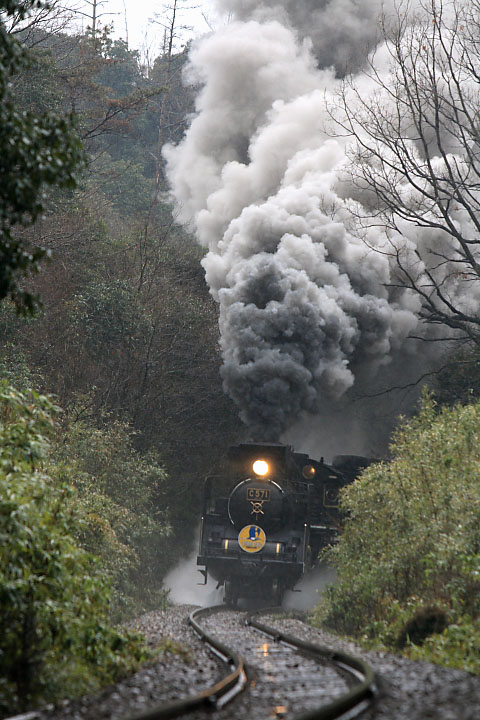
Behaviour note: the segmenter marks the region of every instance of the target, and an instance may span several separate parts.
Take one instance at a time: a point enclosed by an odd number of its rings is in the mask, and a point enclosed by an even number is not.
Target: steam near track
[[[178,205],[180,221],[194,229],[200,243],[209,249],[203,263],[212,294],[219,304],[224,387],[240,408],[241,416],[256,439],[306,438],[306,428],[331,427],[331,418],[351,396],[419,375],[421,364],[429,362],[425,345],[406,338],[427,332],[419,322],[420,301],[410,290],[396,288],[395,267],[388,253],[396,239],[373,223],[360,238],[354,219],[364,204],[372,205],[371,193],[353,186],[346,171],[346,140],[335,136],[326,106],[332,101],[345,68],[358,68],[357,81],[366,97],[373,90],[370,80],[362,74],[362,65],[375,41],[379,3],[272,2],[220,0],[221,7],[234,12],[235,21],[197,43],[192,51],[187,79],[201,86],[196,115],[181,145],[165,149],[172,190]],[[380,403],[355,406],[342,420],[343,434],[335,453],[348,435],[350,452],[378,451],[378,446],[366,446],[361,427],[380,411]],[[425,263],[424,243],[436,240],[412,227],[408,236],[407,256]],[[386,53],[379,49],[377,70],[386,77]]]

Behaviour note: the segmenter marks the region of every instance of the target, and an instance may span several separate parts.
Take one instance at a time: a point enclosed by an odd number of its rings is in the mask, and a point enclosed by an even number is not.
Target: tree
[[[22,393],[2,381],[0,385],[0,440],[2,449],[0,465],[0,713],[2,717],[31,707],[36,703],[95,688],[102,682],[107,683],[136,668],[136,661],[144,656],[138,642],[128,633],[120,634],[111,627],[109,619],[111,589],[103,566],[81,547],[75,536],[86,527],[79,523],[79,511],[87,516],[93,512],[86,504],[57,467],[55,477],[45,472],[49,451],[49,438],[57,434],[54,422],[56,410],[49,398],[30,391]]]
[[[428,0],[412,15],[408,2],[397,5],[393,23],[384,17],[383,28],[386,43],[371,61],[367,74],[372,87],[372,93],[365,93],[365,77],[360,84],[355,78],[345,79],[337,102],[333,104],[331,114],[353,141],[349,151],[349,170],[362,204],[353,212],[366,235],[373,225],[385,226],[385,242],[381,251],[389,254],[396,269],[396,283],[413,291],[421,300],[421,317],[424,321],[453,329],[455,333],[480,344],[480,321],[477,298],[480,288],[480,154],[478,117],[480,112],[479,72],[480,4],[477,0]],[[386,49],[390,72],[381,67],[381,57]]]
[[[478,520],[480,501],[478,470],[480,459],[480,403],[437,410],[431,397],[426,393],[420,413],[397,428],[391,448],[392,458],[390,462],[375,463],[342,492],[342,504],[346,517],[344,530],[338,544],[328,552],[337,572],[337,583],[328,589],[318,612],[331,627],[346,634],[375,638],[385,645],[396,648],[413,645],[414,657],[462,668],[480,674],[478,647],[480,640],[480,530]]]
[[[33,319],[18,318],[7,303],[0,314],[1,363],[15,379],[25,372],[19,360],[23,357],[35,374],[37,388],[55,393],[67,412],[88,398],[89,418],[102,429],[106,411],[108,423],[130,421],[135,433],[131,442],[144,458],[151,448],[158,449],[169,476],[166,494],[159,499],[159,508],[169,507],[173,533],[155,563],[143,564],[159,577],[170,560],[191,541],[201,506],[202,479],[211,469],[226,445],[238,440],[239,424],[233,406],[223,393],[219,373],[217,312],[203,279],[200,248],[175,225],[172,211],[161,195],[154,214],[148,215],[154,193],[160,109],[152,94],[165,85],[168,61],[163,53],[147,79],[139,72],[137,55],[121,41],[111,42],[107,34],[97,32],[97,36],[56,34],[35,45],[35,61],[14,88],[16,106],[34,112],[41,110],[75,109],[89,162],[75,193],[51,192],[48,204],[34,226],[16,229],[17,237],[52,250],[52,259],[32,281],[28,288],[42,298],[44,311]],[[181,131],[184,109],[193,102],[190,93],[181,87],[179,67],[185,63],[186,52],[171,59],[170,85],[163,115],[163,141],[168,142]],[[129,98],[143,94],[146,102],[129,108]],[[130,585],[131,571],[122,576]],[[101,505],[98,492],[91,501]],[[112,516],[117,506],[109,499]],[[119,564],[127,556],[116,553]]]
[[[48,4],[23,2],[16,3],[17,8],[5,20],[6,29],[10,35],[21,36],[21,43],[30,49],[35,46],[45,38],[51,35],[60,33],[66,29],[71,22],[76,10],[64,6],[62,0],[49,0]],[[26,15],[25,9],[29,9]]]
[[[0,299],[10,296],[22,311],[33,311],[35,304],[35,296],[19,287],[19,275],[38,270],[40,260],[48,253],[41,247],[32,247],[14,236],[14,226],[33,224],[44,208],[44,187],[56,185],[71,188],[75,185],[74,171],[81,161],[81,148],[71,117],[63,118],[53,112],[35,113],[28,111],[20,112],[12,98],[10,83],[15,73],[28,62],[27,55],[13,35],[7,32],[5,21],[15,14],[24,19],[31,9],[44,7],[42,0],[29,0],[21,2],[13,0],[3,0],[0,4],[0,172],[2,179],[0,186]]]
[[[179,84],[178,77],[182,71],[186,56],[184,52],[175,53],[175,46],[179,39],[179,34],[189,28],[178,24],[178,16],[181,11],[182,0],[173,0],[172,4],[164,7],[165,17],[158,18],[154,21],[163,28],[164,34],[162,56],[155,61],[154,70],[162,79],[163,86],[159,106],[158,129],[158,137],[156,155],[156,162],[155,185],[153,197],[151,214],[154,215],[159,201],[159,195],[164,183],[164,172],[162,151],[171,128],[178,124],[183,126],[185,119],[185,108],[181,107],[180,112],[170,103],[170,96],[175,85]]]
[[[88,29],[90,32],[93,39],[95,39],[101,28],[100,22],[102,17],[116,15],[119,13],[103,12],[103,7],[105,4],[106,0],[85,0],[88,9],[86,12],[76,9],[76,14],[86,17],[91,23]]]

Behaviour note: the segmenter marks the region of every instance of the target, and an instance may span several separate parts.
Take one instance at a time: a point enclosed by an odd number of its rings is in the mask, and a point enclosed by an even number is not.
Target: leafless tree
[[[154,205],[158,204],[158,196],[164,181],[162,152],[167,126],[173,121],[168,116],[168,103],[172,88],[182,67],[178,60],[181,56],[181,49],[177,46],[182,43],[182,37],[192,28],[180,22],[179,17],[182,12],[191,8],[184,7],[184,0],[174,0],[169,4],[165,5],[162,16],[156,15],[152,21],[163,29],[163,45],[161,57],[162,61],[163,88],[160,100],[158,128],[158,138],[156,158],[156,174],[154,196]]]
[[[100,25],[101,19],[110,16],[118,15],[120,13],[112,12],[107,12],[103,9],[107,2],[107,0],[83,0],[86,10],[76,9],[76,15],[86,17],[90,23],[89,28],[92,38],[96,38],[101,29]]]
[[[21,42],[23,46],[30,48],[45,42],[45,38],[65,32],[71,27],[72,20],[79,8],[79,0],[49,0],[49,2],[38,6],[33,3],[24,3],[18,7],[17,11],[10,16],[0,17],[8,33],[14,35],[21,35]]]
[[[157,13],[151,22],[161,27],[163,32],[162,52],[149,71],[149,77],[157,82],[161,90],[158,102],[152,101],[152,105],[156,105],[158,121],[158,131],[156,151],[153,155],[155,166],[155,175],[153,191],[148,213],[138,243],[138,258],[140,263],[139,282],[139,291],[147,281],[147,277],[150,271],[150,280],[156,275],[159,249],[164,246],[171,233],[175,219],[168,213],[165,221],[161,217],[162,196],[166,189],[166,180],[164,174],[164,159],[162,153],[164,145],[172,137],[172,130],[184,125],[186,121],[186,112],[181,103],[179,108],[174,107],[171,100],[178,96],[178,89],[181,84],[181,74],[185,58],[185,36],[192,29],[181,22],[180,17],[184,11],[194,9],[190,7],[185,7],[185,0],[172,0],[164,6],[161,15]],[[157,236],[154,240],[155,231]]]
[[[358,226],[367,229],[378,224],[385,229],[385,244],[375,249],[391,255],[399,286],[409,288],[421,298],[421,316],[426,322],[444,325],[480,346],[480,0],[426,0],[412,12],[408,2],[397,5],[393,18],[383,18],[382,24],[386,43],[370,61],[367,73],[369,79],[347,78],[336,101],[331,107],[331,115],[353,141],[349,146],[349,168],[359,203],[355,212]],[[385,67],[385,52],[388,58],[388,72]],[[366,81],[371,87],[365,92]]]

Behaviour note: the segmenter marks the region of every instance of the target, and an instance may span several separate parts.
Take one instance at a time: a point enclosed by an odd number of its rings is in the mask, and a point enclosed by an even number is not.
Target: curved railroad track
[[[190,624],[195,632],[226,665],[227,670],[223,679],[200,693],[126,717],[121,720],[164,720],[194,713],[196,718],[203,709],[216,710],[219,720],[234,717],[236,704],[223,711],[224,706],[245,690],[247,691],[236,702],[241,704],[238,717],[262,718],[273,717],[294,720],[332,720],[345,717],[352,718],[367,708],[373,699],[375,690],[375,676],[373,670],[362,660],[342,652],[310,643],[283,633],[261,622],[259,617],[275,609],[257,611],[249,614],[222,606],[196,609],[189,617]]]

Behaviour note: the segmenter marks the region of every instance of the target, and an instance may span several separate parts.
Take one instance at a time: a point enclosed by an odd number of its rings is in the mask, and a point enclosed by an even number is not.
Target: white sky
[[[157,13],[160,17],[168,17],[168,10],[163,9],[169,4],[167,0],[115,0],[99,0],[99,7],[97,11],[102,25],[114,23],[114,36],[126,39],[126,22],[128,27],[128,40],[130,49],[140,49],[144,51],[149,46],[154,58],[162,46],[163,30],[160,25],[149,22]],[[194,30],[182,32],[182,41],[187,42],[191,37],[201,35],[209,32],[209,25],[202,15],[203,13],[211,24],[217,25],[218,21],[213,10],[213,0],[182,0],[177,11],[178,27],[182,25],[191,26]],[[84,5],[88,13],[88,5]],[[85,19],[85,26],[89,23]]]

